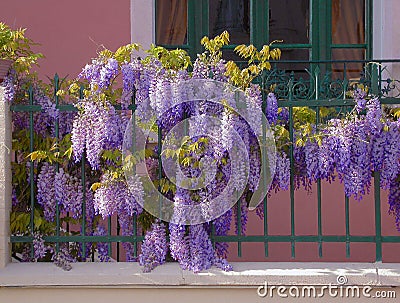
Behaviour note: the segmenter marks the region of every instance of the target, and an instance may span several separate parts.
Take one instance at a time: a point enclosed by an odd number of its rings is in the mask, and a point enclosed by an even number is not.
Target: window
[[[179,47],[187,50],[193,58],[202,50],[200,39],[205,35],[212,37],[227,29],[230,33],[232,46],[228,47],[228,51],[238,44],[247,44],[251,43],[258,47],[275,40],[284,40],[279,45],[283,52],[281,60],[299,60],[303,61],[314,60],[366,60],[371,59],[371,28],[372,0],[224,0],[156,0],[156,43],[169,48]],[[360,75],[361,70],[361,64],[351,63],[346,67],[348,76]],[[332,72],[343,72],[343,64],[332,64]],[[305,64],[296,64],[290,63],[290,68],[296,70],[304,70]]]

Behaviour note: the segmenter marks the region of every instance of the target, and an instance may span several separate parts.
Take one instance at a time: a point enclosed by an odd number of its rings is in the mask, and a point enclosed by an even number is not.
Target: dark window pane
[[[307,49],[281,49],[282,53],[281,55],[281,59],[278,61],[277,65],[281,69],[288,71],[301,72],[305,72],[305,69],[308,68],[309,63],[308,65],[307,61],[309,60],[309,50]],[[301,62],[284,62],[289,60],[294,60],[299,61]],[[279,47],[279,43],[277,46]],[[272,60],[271,63],[273,62]]]
[[[363,70],[363,63],[347,62],[346,64],[342,63],[334,63],[332,67],[332,71],[334,75],[338,78],[343,78],[344,74],[349,79],[355,79],[360,78],[361,74]],[[332,49],[332,60],[363,60],[365,57],[365,49]]]
[[[270,0],[269,5],[270,13],[269,11],[270,21],[269,25],[270,39],[271,41],[276,40],[283,40],[283,43],[288,44],[309,43],[309,12],[310,0]]]
[[[209,0],[209,27],[210,37],[214,37],[226,30],[230,35],[230,44],[249,44],[250,40],[250,25],[249,21],[250,17],[249,11],[250,5],[250,0]]]
[[[333,44],[361,44],[365,43],[365,20],[364,16],[365,8],[365,0],[332,0],[332,40]]]
[[[167,45],[181,45],[186,44],[187,38],[187,0],[156,0],[156,44]]]

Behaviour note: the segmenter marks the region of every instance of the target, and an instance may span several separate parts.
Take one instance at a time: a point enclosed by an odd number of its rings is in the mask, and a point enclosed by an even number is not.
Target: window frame
[[[365,0],[365,43],[361,44],[332,44],[332,0],[310,0],[310,22],[309,26],[310,30],[310,38],[309,43],[297,44],[279,43],[281,49],[309,49],[309,60],[314,61],[328,61],[332,60],[332,51],[335,49],[365,49],[365,60],[372,60],[372,28],[373,0]],[[168,49],[182,48],[186,50],[194,60],[196,58],[196,54],[201,53],[203,49],[200,43],[201,37],[209,35],[209,27],[208,23],[209,17],[209,0],[188,0],[188,15],[187,44],[183,45],[160,45]],[[269,38],[269,26],[262,26],[269,23],[269,0],[250,0],[250,43],[259,48],[266,44],[271,42]],[[155,1],[155,16],[157,16],[157,4]],[[225,48],[232,49],[236,45],[230,45]]]

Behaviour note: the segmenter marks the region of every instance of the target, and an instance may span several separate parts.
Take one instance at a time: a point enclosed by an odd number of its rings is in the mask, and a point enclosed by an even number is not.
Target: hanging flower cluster
[[[128,261],[138,261],[146,273],[172,258],[184,269],[198,272],[214,266],[226,271],[233,269],[227,261],[228,243],[219,242],[213,245],[211,235],[226,236],[230,232],[232,217],[240,217],[239,223],[235,220],[235,233],[245,234],[248,217],[248,201],[260,186],[262,155],[258,139],[260,126],[264,123],[261,113],[262,108],[274,134],[277,145],[276,157],[268,157],[269,165],[275,168],[270,192],[290,189],[290,171],[294,170],[293,183],[296,189],[301,187],[310,190],[312,183],[322,179],[331,182],[336,179],[343,183],[345,195],[359,200],[370,191],[373,173],[380,172],[381,188],[389,190],[389,205],[400,231],[399,173],[400,169],[400,134],[398,121],[383,112],[379,99],[369,96],[364,88],[356,88],[353,93],[355,109],[344,117],[328,119],[326,124],[316,120],[317,114],[309,108],[294,108],[295,117],[290,117],[286,107],[278,108],[278,101],[273,91],[264,92],[253,80],[269,65],[268,60],[280,58],[280,50],[265,48],[258,52],[254,47],[239,46],[236,51],[248,62],[248,66],[241,70],[234,62],[222,60],[221,47],[228,43],[229,37],[225,32],[214,39],[203,38],[202,42],[206,51],[198,56],[189,72],[190,59],[184,50],[169,51],[161,47],[152,46],[143,60],[133,55],[138,46],[133,44],[121,47],[115,53],[105,50],[83,68],[78,80],[70,83],[56,94],[75,107],[76,113],[59,112],[47,91],[34,86],[34,100],[43,110],[33,115],[36,149],[33,153],[22,142],[15,148],[21,152],[17,157],[15,184],[27,184],[32,174],[36,177],[37,216],[43,221],[36,221],[35,230],[49,236],[54,230],[57,212],[64,228],[61,232],[65,235],[74,234],[69,230],[70,222],[81,225],[79,233],[89,236],[104,237],[112,231],[103,225],[115,218],[122,236],[131,236],[138,231],[145,236],[137,257],[136,247],[127,241],[122,244]],[[146,151],[133,151],[132,158],[137,162],[143,161],[155,188],[173,203],[173,220],[166,222],[154,217],[144,206],[150,189],[146,187],[140,174],[135,172],[128,180],[125,175],[124,148],[127,127],[133,114],[145,131],[151,132],[159,140],[157,148],[151,147],[152,139],[146,139]],[[46,245],[41,234],[35,234],[33,248],[35,261],[50,257],[63,268],[70,268],[69,262],[97,256],[99,261],[108,262],[112,256],[108,242],[68,244],[60,249]],[[246,120],[240,116],[234,102],[235,92],[225,92],[226,104],[218,104],[207,99],[193,100],[197,92],[185,83],[189,80],[200,80],[211,79],[232,85],[244,92]],[[29,210],[29,196],[22,185],[13,189],[13,206],[16,212]],[[201,214],[206,220],[189,225],[178,219],[184,216],[188,206],[201,206]],[[160,167],[162,156],[176,158],[182,174],[166,175],[167,167]],[[242,183],[245,187],[233,203],[226,199],[217,206],[225,209],[215,218],[210,215],[216,208],[211,202],[218,196],[227,197],[241,190]],[[169,133],[189,118],[184,142],[169,142]],[[31,122],[26,116],[14,112],[14,126],[21,132],[19,139],[27,135],[21,131],[27,128]],[[6,83],[8,99],[15,99],[19,94],[10,76]],[[201,165],[215,166],[215,173],[202,175]],[[19,252],[28,261],[30,247],[24,246]],[[187,189],[182,180],[193,180],[191,186],[199,186],[194,190]],[[235,141],[242,141],[245,147],[243,151],[234,149]],[[14,233],[29,233],[35,231],[22,230],[15,225]],[[241,160],[248,156],[248,167],[241,161],[234,161],[233,155]],[[133,223],[138,217],[142,225],[134,231]],[[212,88],[201,96],[215,96]],[[158,150],[167,140],[170,149]],[[294,130],[289,129],[289,118],[294,119]],[[263,208],[256,209],[258,216],[263,216]],[[129,145],[135,145],[130,135]]]

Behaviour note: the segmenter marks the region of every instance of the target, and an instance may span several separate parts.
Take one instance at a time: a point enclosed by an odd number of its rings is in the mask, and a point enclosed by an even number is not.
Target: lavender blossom
[[[214,252],[212,244],[206,231],[202,223],[197,225],[193,225],[189,227],[189,235],[190,241],[189,243],[191,260],[190,265],[191,270],[196,273],[203,270],[209,269],[214,263]]]
[[[373,136],[375,136],[379,133],[380,133],[383,127],[383,124],[381,120],[382,116],[382,111],[380,102],[378,98],[374,98],[370,100],[369,100],[366,105],[367,109],[366,117],[365,117],[369,133]]]
[[[276,164],[274,180],[277,184],[278,188],[282,189],[283,190],[287,190],[289,189],[290,177],[290,161],[285,152],[279,152],[281,153],[277,153]]]
[[[267,119],[270,124],[276,123],[276,122],[278,118],[278,104],[277,99],[274,93],[270,92],[267,97],[266,106],[266,115]]]
[[[15,71],[12,71],[8,73],[4,79],[2,84],[1,85],[4,89],[4,95],[5,101],[9,102],[10,104],[14,100],[16,92],[15,77]]]
[[[391,182],[395,180],[398,175],[400,171],[400,165],[399,161],[400,157],[400,132],[398,124],[395,122],[390,122],[386,125],[387,131],[384,132],[385,136],[384,152],[383,157],[381,175],[381,186],[386,189],[390,187]]]
[[[108,103],[105,105],[91,101],[87,101],[77,105],[82,109],[74,119],[71,139],[75,162],[79,162],[84,152],[86,149],[86,156],[89,163],[94,170],[98,169],[100,165],[100,155],[103,149],[115,148],[119,148],[122,146],[123,134],[124,129],[121,128],[122,125],[120,116],[116,112],[114,107]]]
[[[287,124],[289,121],[289,112],[288,108],[284,107],[280,107],[278,111],[278,119],[280,122],[280,124]]]
[[[37,260],[45,257],[47,250],[45,244],[45,242],[43,238],[39,233],[35,233],[34,236],[33,242],[34,252],[34,258],[36,262]]]
[[[142,252],[139,257],[139,264],[144,267],[142,272],[149,272],[158,266],[164,263],[166,256],[168,247],[167,245],[165,224],[158,222],[152,224],[151,230],[147,231],[141,248]]]
[[[54,167],[49,164],[50,163],[44,162],[38,176],[37,185],[38,190],[37,195],[37,199],[39,204],[43,207],[44,215],[45,219],[49,221],[53,221],[55,216],[56,210],[55,189],[54,185],[55,181],[55,172]]]
[[[395,218],[395,223],[398,231],[400,231],[400,182],[397,180],[395,180],[391,182],[390,187],[388,199],[389,207],[389,213],[393,215]]]
[[[98,86],[101,89],[107,88],[110,84],[112,78],[116,76],[118,73],[119,68],[117,60],[113,58],[109,58],[106,64],[102,66],[100,70],[100,74]]]
[[[98,257],[101,262],[110,262],[109,251],[108,243],[104,242],[99,242],[98,241],[97,246]],[[107,235],[107,231],[105,229],[102,225],[98,225],[96,229],[93,234],[95,236],[102,236]]]
[[[57,253],[53,255],[52,259],[54,263],[57,267],[59,267],[65,271],[70,271],[72,268],[71,263],[75,262],[76,260],[71,256],[67,247],[61,247],[60,251]]]
[[[198,56],[193,65],[193,69],[192,78],[195,79],[205,79],[209,77],[209,68],[199,56]]]
[[[178,261],[182,269],[191,269],[191,260],[190,253],[189,238],[185,234],[185,226],[171,223],[169,223],[170,238],[169,245],[171,256],[177,261]]]
[[[53,121],[58,118],[59,114],[59,110],[56,108],[56,104],[38,87],[34,90],[34,98],[37,104],[41,106],[43,112],[50,117]]]
[[[94,208],[97,214],[100,214],[104,218],[115,213],[120,214],[125,214],[129,216],[136,214],[140,214],[142,210],[144,192],[143,194],[143,188],[139,179],[137,179],[135,183],[130,183],[129,188],[125,182],[121,181],[113,180],[111,176],[107,173],[102,176],[102,181],[103,185],[97,189],[94,195]]]
[[[358,88],[353,92],[353,96],[355,103],[356,101],[356,109],[358,113],[365,109],[367,102],[365,98],[366,98],[366,92],[360,88]]]
[[[81,180],[76,177],[74,177],[64,171],[63,168],[60,168],[59,172],[56,173],[54,182],[55,192],[58,203],[64,207],[65,211],[72,213],[72,217],[76,219],[80,217],[82,213],[83,189],[81,184]]]

